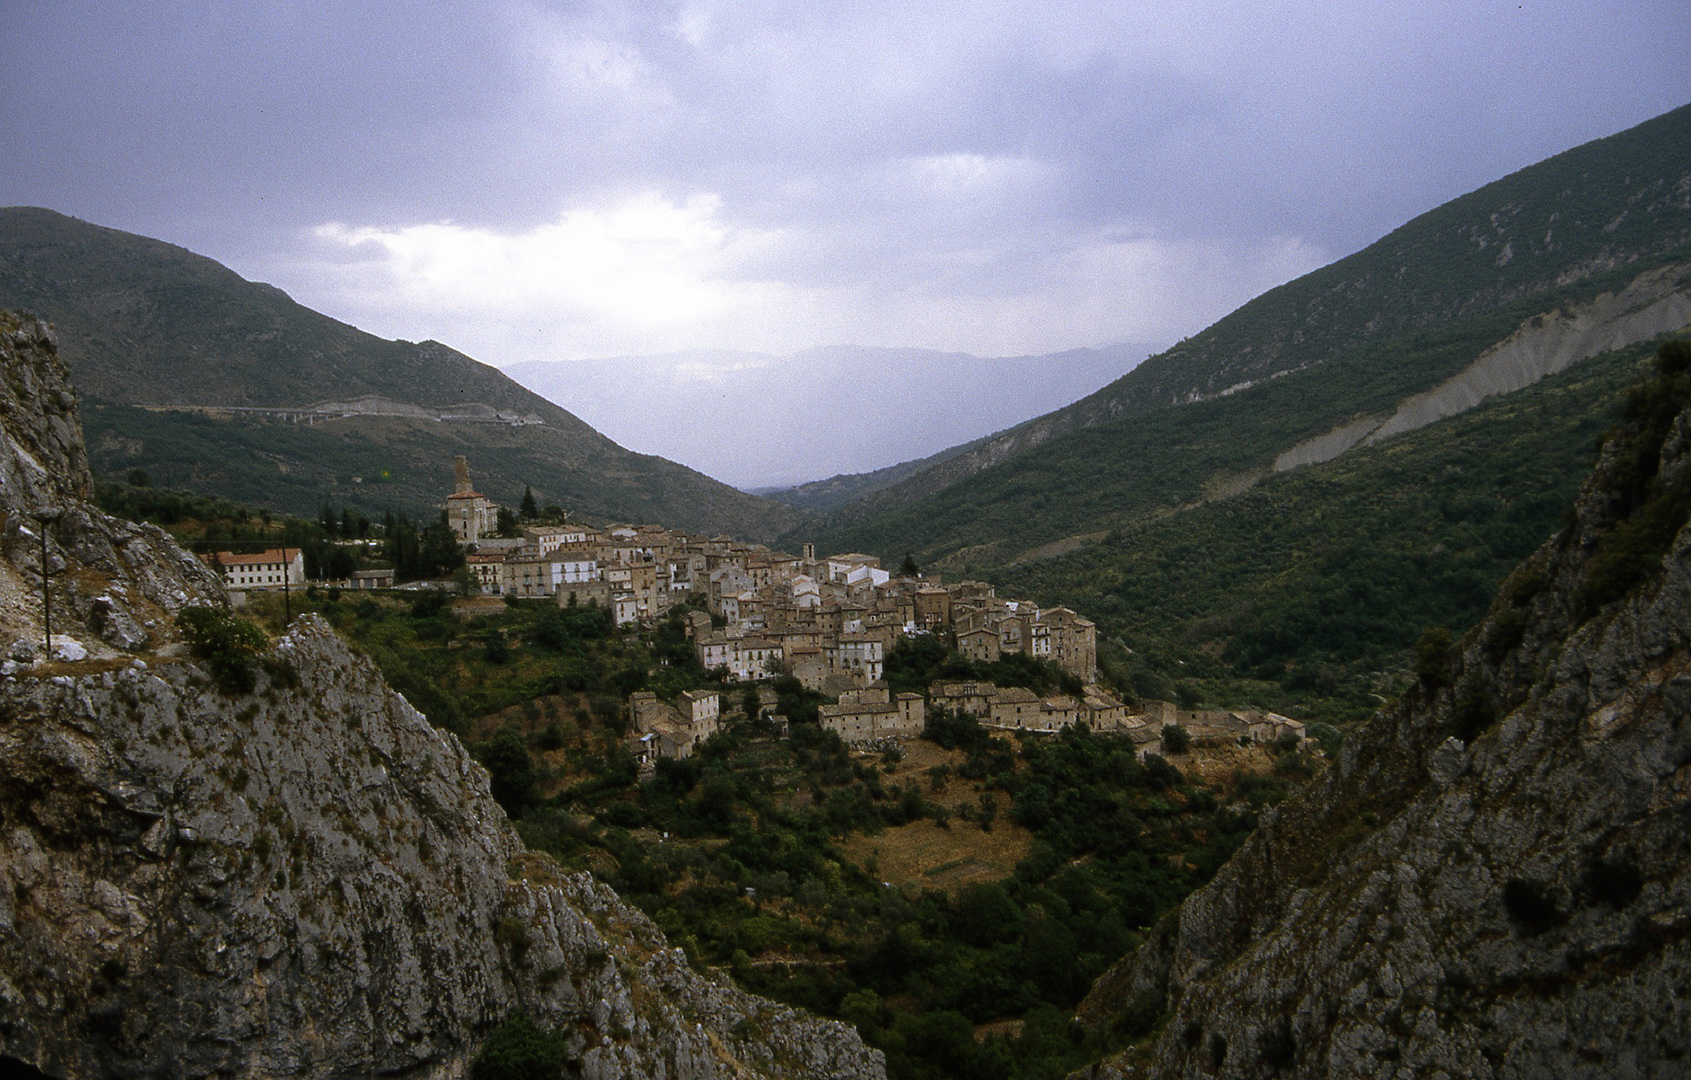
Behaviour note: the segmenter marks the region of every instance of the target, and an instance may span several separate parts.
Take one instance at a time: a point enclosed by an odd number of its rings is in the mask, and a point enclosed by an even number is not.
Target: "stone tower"
[[[454,461],[455,481],[455,492],[447,497],[445,505],[448,521],[454,532],[458,543],[465,546],[475,545],[482,536],[492,534],[496,528],[496,508],[488,499],[473,490],[466,458],[459,454]]]

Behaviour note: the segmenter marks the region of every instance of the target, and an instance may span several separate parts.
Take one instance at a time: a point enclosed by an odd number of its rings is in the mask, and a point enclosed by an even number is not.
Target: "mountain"
[[[843,346],[813,349],[787,356],[707,350],[595,360],[520,363],[504,369],[515,381],[579,413],[594,426],[625,443],[680,460],[744,487],[788,485],[822,476],[875,470],[887,463],[921,458],[1011,426],[1088,394],[1119,376],[1151,351],[1142,345],[1121,344],[1040,356],[989,358],[927,350]],[[635,409],[625,391],[630,384],[642,387]],[[804,507],[810,501],[800,495],[789,502]]]
[[[631,519],[767,539],[800,517],[788,507],[744,494],[671,461],[626,450],[570,414],[491,368],[436,342],[386,341],[298,305],[275,287],[246,281],[218,263],[170,244],[93,225],[38,208],[0,208],[0,305],[29,310],[55,324],[86,405],[88,444],[96,473],[119,476],[137,465],[176,485],[309,515],[327,498],[378,513],[388,507],[424,513],[450,492],[452,456],[466,454],[480,490],[513,507],[529,484],[543,503],[555,502],[590,519]]]
[[[1087,1078],[1235,1076],[1681,1076],[1691,1045],[1691,843],[1691,721],[1691,407],[1691,343],[1680,342],[1659,352],[1660,376],[1630,399],[1626,425],[1610,437],[1563,530],[1511,575],[1483,622],[1456,644],[1428,638],[1419,651],[1417,682],[1348,739],[1326,775],[1271,814],[1222,869],[1096,985],[1078,1012],[1083,1023],[1139,1045],[1086,1071]]]
[[[1423,625],[1469,626],[1504,573],[1556,527],[1559,510],[1584,476],[1591,437],[1608,423],[1642,347],[1691,323],[1691,107],[1533,166],[1418,218],[1361,252],[1270,292],[1084,401],[989,440],[798,529],[787,541],[902,558],[954,575],[981,577],[1026,595],[1069,604],[1097,619],[1117,676],[1161,697],[1179,687],[1203,700],[1363,715],[1401,680],[1404,651]],[[1508,403],[1538,385],[1563,387],[1520,407]]]
[[[975,448],[992,437],[987,436],[973,442],[951,447],[925,458],[902,462],[863,473],[840,474],[786,488],[753,489],[753,492],[797,508],[826,514],[892,486],[907,478]]]
[[[1470,411],[1377,445],[1360,447],[1330,461],[1279,473],[1243,491],[1174,512],[1143,515],[1067,552],[1063,542],[992,574],[1008,590],[1083,611],[1130,652],[1100,650],[1119,680],[1151,698],[1173,698],[1177,688],[1208,703],[1257,705],[1304,719],[1337,722],[1364,718],[1407,681],[1410,648],[1428,625],[1463,630],[1482,619],[1499,582],[1557,528],[1590,465],[1596,439],[1617,421],[1650,345],[1603,354],[1517,393],[1494,398]]]
[[[1004,518],[1026,518],[1031,506],[990,486],[949,495],[905,514],[899,508],[933,496],[1060,437],[1115,422],[1106,434],[1050,450],[1037,469],[1059,473],[1080,454],[1106,456],[1117,474],[1095,492],[1096,516],[1141,501],[1139,486],[1188,453],[1177,424],[1164,425],[1163,416],[1189,416],[1180,406],[1220,402],[1218,425],[1246,436],[1235,452],[1221,453],[1179,490],[1142,501],[1169,506],[1231,472],[1254,474],[1270,469],[1279,453],[1352,420],[1378,415],[1453,376],[1531,319],[1624,288],[1647,269],[1681,258],[1691,238],[1691,105],[1628,130],[1557,155],[1422,215],[1357,253],[1274,289],[1082,400],[1005,432],[861,501],[808,530],[824,543],[886,551],[902,545],[939,556],[969,543],[939,521],[948,507],[1006,494]],[[1154,437],[1134,438],[1144,423],[1159,425]]]
[[[223,583],[156,528],[112,519],[85,501],[91,486],[71,388],[45,325],[0,312],[0,638],[8,649],[0,676],[0,1076],[464,1076],[485,1045],[501,1040],[509,1056],[554,1056],[554,1071],[610,1078],[884,1078],[884,1061],[849,1028],[740,991],[722,978],[698,974],[647,917],[592,878],[525,849],[490,792],[488,775],[453,737],[431,726],[317,615],[302,616],[274,643],[254,624],[230,619]],[[38,648],[44,570],[55,620],[51,657]],[[54,508],[43,539],[36,511]]]

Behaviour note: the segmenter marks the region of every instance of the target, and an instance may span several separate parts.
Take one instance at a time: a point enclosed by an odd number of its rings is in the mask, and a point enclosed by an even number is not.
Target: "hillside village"
[[[855,552],[818,557],[810,544],[798,556],[721,536],[694,535],[654,525],[529,524],[515,536],[499,536],[499,506],[475,489],[463,456],[455,461],[455,490],[444,499],[445,520],[465,552],[468,579],[480,595],[553,600],[559,607],[594,605],[610,610],[615,625],[651,627],[682,603],[703,603],[705,610],[688,610],[685,624],[699,666],[722,681],[752,683],[790,675],[804,688],[835,700],[819,708],[819,722],[849,744],[866,745],[919,736],[934,707],[967,716],[992,729],[1050,734],[1077,724],[1127,735],[1142,749],[1158,741],[1164,727],[1177,724],[1199,738],[1268,742],[1290,733],[1302,738],[1303,724],[1269,712],[1181,712],[1165,702],[1146,702],[1134,709],[1098,683],[1096,625],[1067,607],[1042,608],[1031,600],[1000,598],[990,584],[974,581],[945,583],[939,575],[889,572],[875,556]],[[885,658],[902,636],[939,635],[970,661],[987,664],[1015,654],[1050,662],[1081,684],[1079,694],[1046,694],[980,681],[937,681],[924,694],[892,691],[882,679]],[[644,691],[629,700],[631,746],[643,763],[684,758],[718,730],[723,712],[716,691],[690,691],[672,704]],[[304,587],[303,557],[296,547],[251,554],[217,553],[207,559],[233,588]],[[362,570],[340,584],[353,588],[392,587],[392,570]]]
[[[594,604],[611,609],[616,625],[651,625],[691,597],[703,598],[709,613],[692,613],[693,636],[701,666],[745,682],[788,672],[808,688],[830,694],[867,687],[880,679],[885,653],[905,634],[953,632],[964,655],[986,662],[1014,652],[1048,660],[1086,684],[1096,680],[1096,628],[1091,621],[1064,607],[1041,608],[1030,601],[999,599],[990,585],[972,581],[946,585],[937,576],[894,574],[882,568],[877,557],[856,552],[818,557],[810,544],[797,556],[729,538],[693,535],[654,525],[528,525],[515,538],[494,535],[498,508],[471,486],[466,461],[458,458],[456,489],[446,500],[447,517],[483,595],[555,599],[560,606]]]

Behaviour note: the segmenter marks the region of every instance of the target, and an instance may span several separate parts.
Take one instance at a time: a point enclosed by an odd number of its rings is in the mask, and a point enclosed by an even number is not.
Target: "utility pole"
[[[50,588],[50,573],[48,539],[47,533],[50,523],[58,520],[62,513],[61,509],[44,506],[34,511],[31,515],[38,523],[41,540],[41,567],[44,633],[47,660],[52,660],[53,652],[51,637]]]

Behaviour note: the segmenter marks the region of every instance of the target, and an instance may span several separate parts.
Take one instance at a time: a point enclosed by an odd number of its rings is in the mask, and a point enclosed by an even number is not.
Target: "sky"
[[[1422,211],[1573,145],[1621,130],[1691,100],[1691,3],[1647,2],[1193,3],[708,2],[319,3],[0,0],[8,32],[0,38],[0,205],[37,205],[180,244],[284,289],[302,303],[386,337],[440,340],[495,366],[699,350],[755,351],[782,356],[835,345],[918,348],[1001,358],[1125,342],[1156,349],[1195,332],[1263,290],[1360,248]],[[637,394],[608,434],[641,450]],[[627,392],[583,380],[582,394]]]

